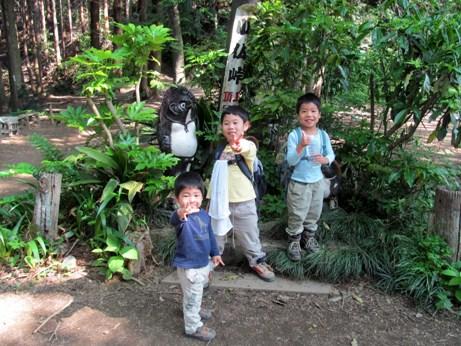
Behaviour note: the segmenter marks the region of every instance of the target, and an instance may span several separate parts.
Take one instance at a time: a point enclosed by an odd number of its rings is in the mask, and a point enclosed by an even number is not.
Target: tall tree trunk
[[[211,10],[210,8],[213,25],[213,27],[212,25],[213,30],[212,34],[215,34],[217,32],[219,23],[218,20],[218,2],[217,0],[213,0],[212,2],[211,0]]]
[[[53,29],[54,41],[54,46],[56,58],[56,62],[59,66],[60,65],[62,60],[60,47],[59,42],[59,33],[58,26],[56,9],[56,5],[55,0],[48,0],[51,2],[52,12]]]
[[[130,21],[131,13],[131,0],[126,0],[125,6],[126,20],[128,22]]]
[[[37,0],[38,10],[40,14],[39,15],[39,19],[41,34],[38,40],[39,43],[42,43],[42,49],[45,58],[48,57],[48,39],[46,23],[46,16],[44,0]]]
[[[67,21],[68,26],[67,30],[69,34],[69,45],[71,45],[73,41],[73,25],[72,14],[72,10],[71,1],[69,0],[67,0],[68,19],[68,23]]]
[[[66,32],[64,27],[63,8],[63,4],[62,0],[58,0],[59,10],[59,16],[58,27],[61,40],[60,40],[62,52],[62,57],[66,57],[66,43],[67,37]]]
[[[40,26],[41,20],[40,15],[39,2],[32,0],[27,0],[30,16],[32,28],[31,29],[31,35],[34,51],[34,62],[36,66],[36,73],[39,90],[38,90],[41,95],[43,93],[42,72],[43,72],[42,59],[43,48],[42,45],[42,31]]]
[[[147,20],[147,0],[138,0],[138,4],[139,18],[140,23],[144,24]]]
[[[26,0],[20,0],[20,14],[22,19],[23,27],[21,38],[22,46],[23,50],[24,62],[27,72],[28,76],[28,81],[32,90],[36,94],[38,91],[38,87],[36,84],[38,79],[31,65],[29,57],[29,47],[28,43],[31,36],[30,25]]]
[[[159,73],[160,74],[161,73],[162,55],[160,50],[156,51],[153,51],[151,55],[153,59],[149,59],[148,64],[148,68],[149,70],[153,70]],[[152,3],[153,8],[155,12],[156,17],[159,18],[164,18],[163,8],[161,5],[161,0],[153,0]],[[159,95],[159,89],[157,88],[153,88],[155,89],[151,89],[151,97],[158,99]],[[156,78],[158,77],[153,77]]]
[[[3,79],[3,67],[0,62],[0,115],[4,110],[4,105],[6,105],[7,101]]]
[[[374,74],[370,73],[369,83],[370,95],[370,131],[373,132],[375,131],[376,114],[375,113],[375,85]]]
[[[16,17],[14,9],[15,1],[5,0],[0,0],[2,9],[3,20],[7,41],[8,70],[9,72],[10,98],[10,106],[13,112],[19,108],[19,94],[23,86],[23,79],[21,67],[21,62],[22,62],[19,49],[16,22]]]
[[[122,4],[122,0],[114,0],[113,5],[113,18],[115,23],[121,23],[123,19],[123,14],[122,16],[123,11]],[[113,30],[113,34],[115,35],[119,35],[121,34],[121,30],[118,26],[114,25]]]
[[[86,0],[81,0],[80,3],[80,10],[79,8],[80,16],[80,29],[83,35],[84,34],[87,32],[87,26],[86,13],[87,11]]]
[[[109,0],[103,0],[103,12],[102,39],[102,45],[105,49],[109,49],[112,43],[108,40],[110,32],[109,11]]]
[[[175,83],[180,84],[185,84],[184,59],[184,51],[182,35],[181,27],[180,22],[180,16],[179,9],[177,3],[169,8],[169,14],[172,30],[173,36],[176,40],[176,47],[173,52],[174,78]]]
[[[99,48],[101,48],[100,35],[100,9],[99,0],[90,0],[90,21],[91,39],[91,43],[92,47]]]

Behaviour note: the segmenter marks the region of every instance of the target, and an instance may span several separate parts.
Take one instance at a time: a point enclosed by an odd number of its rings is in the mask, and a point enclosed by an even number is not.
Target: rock
[[[71,255],[69,255],[62,260],[61,266],[60,266],[63,271],[72,271],[76,269],[77,267],[77,261],[75,257]]]

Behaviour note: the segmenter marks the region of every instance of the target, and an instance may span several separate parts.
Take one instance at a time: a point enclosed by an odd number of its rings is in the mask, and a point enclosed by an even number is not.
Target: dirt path
[[[461,322],[445,314],[433,316],[417,309],[403,297],[385,295],[362,281],[336,287],[342,294],[331,297],[323,295],[283,294],[242,290],[210,288],[204,299],[204,305],[214,310],[214,318],[206,324],[217,330],[217,338],[211,343],[218,345],[423,345],[460,345]],[[81,267],[66,279],[53,278],[36,285],[26,279],[22,285],[5,286],[14,279],[1,277],[0,310],[0,339],[2,345],[44,346],[51,345],[199,345],[203,343],[184,337],[181,310],[181,296],[179,287],[162,284],[159,282],[171,269],[156,267],[140,278],[144,284],[121,282],[104,283],[88,272],[87,268]],[[45,320],[68,304],[65,310],[49,319],[38,332],[33,333]]]
[[[44,136],[59,149],[64,153],[68,153],[76,146],[84,144],[86,139],[86,135],[80,135],[78,131],[64,126],[54,124],[46,118],[43,118],[30,125],[30,128],[21,128],[18,134],[13,136],[0,136],[0,170],[6,169],[8,165],[23,162],[31,163],[38,166],[42,160],[41,153],[29,143],[27,137],[34,133]],[[18,192],[27,189],[28,186],[17,181],[18,179],[10,178],[8,179],[0,179],[0,196],[4,196]],[[18,177],[34,183],[34,179],[29,176]]]

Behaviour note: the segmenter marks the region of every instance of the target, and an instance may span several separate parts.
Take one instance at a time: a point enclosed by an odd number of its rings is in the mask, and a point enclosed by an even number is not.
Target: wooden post
[[[245,77],[244,62],[247,56],[247,48],[246,44],[250,29],[250,24],[249,19],[256,9],[255,1],[250,0],[248,1],[237,1],[243,4],[236,9],[231,31],[229,33],[230,37],[229,44],[229,50],[221,92],[219,104],[219,110],[220,112],[227,106],[239,104],[240,93],[242,86],[241,82]]]
[[[461,191],[452,191],[442,188],[436,188],[435,204],[434,227],[436,233],[437,233],[444,238],[453,251],[452,260],[457,261],[461,259]]]
[[[146,258],[152,255],[151,253],[153,246],[151,238],[149,229],[148,228],[144,229],[139,229],[135,232],[128,234],[128,238],[134,243],[138,251],[139,257],[137,261],[130,260],[128,263],[128,268],[133,275],[137,275],[142,272],[146,270]]]
[[[60,199],[62,174],[56,173],[43,173],[39,180],[39,189],[37,193],[34,211],[33,223],[38,226],[38,227],[48,239],[54,239],[58,238],[58,219]]]

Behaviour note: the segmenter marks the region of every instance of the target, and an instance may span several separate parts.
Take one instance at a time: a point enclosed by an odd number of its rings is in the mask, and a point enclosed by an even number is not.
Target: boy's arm
[[[211,257],[220,256],[220,255],[216,240],[214,233],[212,229],[211,223],[211,219],[209,216],[208,226],[208,230],[210,242],[210,255]]]
[[[175,227],[176,227],[182,223],[186,220],[181,220],[179,216],[177,211],[174,211],[171,215],[170,220],[170,224]]]
[[[297,138],[297,136],[296,131],[292,131],[289,135],[287,141],[287,161],[290,166],[294,166],[298,164],[298,163],[304,155],[305,154],[305,150],[303,149],[299,155],[297,149],[297,148],[301,140]]]
[[[240,143],[240,146],[241,150],[239,154],[246,160],[249,161],[253,161],[255,160],[257,151],[256,146],[252,141],[245,139],[241,139],[239,143]]]

